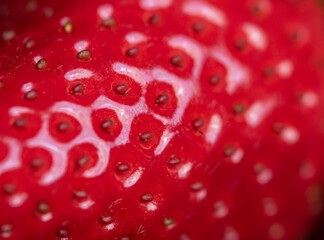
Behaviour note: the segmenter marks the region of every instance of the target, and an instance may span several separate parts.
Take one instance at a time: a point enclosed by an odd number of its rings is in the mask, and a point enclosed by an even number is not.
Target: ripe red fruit
[[[69,0],[3,0],[0,4],[0,211],[0,239],[53,239],[96,240],[135,239],[202,240],[301,239],[309,234],[323,208],[324,140],[324,75],[323,14],[319,4],[311,0],[142,0]]]

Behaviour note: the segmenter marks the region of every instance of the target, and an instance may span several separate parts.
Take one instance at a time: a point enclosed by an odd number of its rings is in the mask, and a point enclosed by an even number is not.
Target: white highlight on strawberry
[[[182,179],[184,179],[188,177],[189,173],[192,168],[192,163],[189,162],[181,166],[179,170],[178,171],[178,177]]]
[[[270,114],[273,109],[275,105],[275,101],[274,99],[270,99],[270,100],[263,101],[259,101],[255,103],[246,111],[245,115],[245,119],[249,126],[253,128],[254,128],[258,127],[265,118]]]
[[[115,228],[115,224],[113,223],[109,224],[103,228],[107,229],[105,230],[111,230]]]
[[[134,32],[129,32],[125,37],[126,40],[129,44],[134,45],[147,41],[147,36],[142,33],[133,31]]]
[[[227,83],[226,90],[228,94],[232,95],[239,87],[249,83],[250,75],[248,69],[236,59],[234,58],[225,46],[219,45],[220,46],[216,46],[211,49],[211,56],[225,66],[227,70],[227,80],[226,78]]]
[[[237,149],[233,154],[231,157],[231,161],[235,164],[238,164],[242,159],[244,155],[244,151],[241,149]]]
[[[222,121],[219,115],[217,114],[216,114],[212,116],[208,126],[207,129],[205,136],[206,142],[207,142],[213,145],[217,140],[221,131],[222,127]]]
[[[138,170],[133,173],[130,177],[125,180],[123,186],[126,188],[128,188],[134,185],[139,180],[141,176],[143,171],[142,172],[142,168],[139,168]]]
[[[53,216],[51,212],[48,213],[40,215],[40,217],[41,221],[46,222],[50,221],[53,217]]]
[[[214,208],[215,209],[214,213],[215,217],[219,218],[223,218],[227,216],[229,212],[229,211],[225,203],[226,202],[220,201],[219,201],[215,203]]]
[[[87,209],[88,209],[92,206],[94,205],[94,201],[90,200],[88,200],[78,203],[78,207],[84,210]]]
[[[290,145],[297,143],[300,137],[300,135],[297,129],[293,127],[286,127],[281,131],[280,136],[283,141]]]
[[[40,56],[35,56],[33,59],[35,63],[36,63],[43,58]]]
[[[155,156],[157,156],[161,154],[169,143],[175,134],[175,133],[168,131],[170,130],[165,130],[163,133],[162,137],[161,137],[159,145],[157,146],[154,152]]]
[[[93,73],[89,70],[81,68],[77,68],[67,72],[64,76],[66,80],[70,81],[74,81],[75,80],[89,78],[93,76]]]
[[[187,3],[186,1],[182,7],[182,11],[188,15],[200,17],[216,25],[221,27],[225,27],[227,24],[227,20],[225,14],[220,10],[212,5],[208,4],[207,2],[197,1],[188,1]]]
[[[70,18],[66,17],[64,17],[60,19],[60,24],[61,26],[65,26],[67,22],[68,23],[70,20]]]
[[[21,152],[21,147],[20,143],[16,140],[11,138],[5,138],[3,139],[4,145],[5,143],[8,148],[8,153],[6,157],[0,163],[0,175],[11,170],[18,168],[21,166],[20,158]]]
[[[224,240],[238,240],[240,239],[239,235],[236,230],[235,231],[232,227],[228,227],[225,232],[224,236]]]
[[[285,60],[281,62],[276,66],[276,71],[277,73],[280,77],[285,79],[291,77],[292,74],[294,70],[294,66],[292,62],[289,60]]]
[[[305,162],[303,166],[301,167],[300,172],[300,176],[305,179],[310,179],[314,177],[316,172],[316,170],[314,166],[311,162]]]
[[[268,41],[265,32],[259,27],[254,24],[250,23],[244,23],[242,29],[246,36],[249,43],[257,49],[263,51],[267,48]]]
[[[29,82],[30,83],[26,83],[22,86],[21,90],[23,90],[21,91],[25,93],[31,91],[33,88],[33,83]]]
[[[89,44],[89,42],[85,40],[81,40],[81,41],[76,42],[74,45],[75,50],[78,52],[82,51],[86,49],[87,49],[87,48]]]
[[[34,110],[28,109],[30,108],[15,106],[17,107],[13,107],[8,110],[10,111],[8,111],[10,116],[20,116],[21,114],[28,113],[34,113]]]
[[[99,6],[97,10],[97,13],[100,18],[104,20],[105,19],[107,19],[111,17],[113,13],[113,9],[112,5],[108,4],[104,4],[104,5]]]
[[[13,39],[16,35],[15,31],[13,30],[6,30],[8,31],[4,31],[2,34],[2,37],[4,41],[8,41]]]
[[[268,216],[273,216],[277,214],[278,210],[278,208],[276,204],[273,199],[269,198],[265,198],[263,201],[264,209],[265,214]]]
[[[304,93],[303,93],[301,97],[301,103],[302,103],[304,107],[308,108],[312,108],[316,107],[319,101],[318,95],[314,92],[312,91],[308,91]]]
[[[157,207],[154,203],[150,202],[151,203],[148,203],[146,208],[148,208],[146,209],[150,211],[154,211],[158,208]]]
[[[10,197],[8,202],[11,207],[19,207],[27,200],[28,196],[28,194],[26,193],[18,193],[16,194],[15,194],[11,197]]]
[[[165,8],[169,7],[172,3],[172,0],[140,0],[139,4],[141,5],[139,6],[145,10],[154,10],[158,9]]]
[[[262,185],[264,185],[268,183],[272,178],[273,177],[273,173],[271,169],[266,168],[261,171],[261,172],[257,174],[257,178],[256,178],[258,183]]]

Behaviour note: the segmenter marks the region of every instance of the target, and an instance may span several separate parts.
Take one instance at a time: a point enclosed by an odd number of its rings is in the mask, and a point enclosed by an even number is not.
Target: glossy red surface
[[[0,6],[0,190],[0,239],[45,239],[102,240],[128,239],[206,240],[297,239],[307,236],[323,209],[324,137],[324,26],[323,15],[318,4],[309,0],[204,0],[69,0],[2,0]]]

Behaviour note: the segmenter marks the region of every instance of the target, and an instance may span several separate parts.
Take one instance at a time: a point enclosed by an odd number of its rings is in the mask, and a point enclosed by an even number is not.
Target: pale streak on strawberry
[[[191,172],[192,167],[192,163],[189,162],[181,166],[179,170],[178,171],[178,176],[180,179],[184,179],[188,177],[190,170]]]
[[[163,8],[167,8],[168,7],[172,4],[172,0],[140,0],[139,4],[141,8],[143,8],[145,10],[155,10]]]
[[[8,149],[9,151],[7,156],[0,164],[0,175],[6,172],[20,167],[21,165],[20,157],[21,151],[21,147],[20,143],[16,140],[12,138],[5,138],[3,139],[4,143],[8,146]]]
[[[242,159],[244,155],[244,151],[241,149],[237,149],[233,154],[231,157],[231,161],[235,164],[241,163],[240,162]]]
[[[128,43],[132,45],[135,45],[140,43],[145,42],[147,41],[148,37],[142,33],[133,31],[134,32],[128,32],[130,33],[126,34],[125,38]]]
[[[111,17],[113,13],[113,9],[112,5],[109,4],[105,4],[100,6],[97,8],[97,13],[99,17],[103,20],[107,19]]]
[[[212,116],[205,135],[206,142],[207,142],[212,145],[214,145],[218,138],[222,128],[222,121],[219,115],[216,114]]]
[[[164,131],[162,137],[161,137],[159,145],[157,146],[154,152],[155,155],[157,156],[161,154],[169,143],[175,134],[176,133],[170,132],[168,129]]]
[[[137,170],[129,177],[124,181],[123,186],[126,188],[128,188],[134,185],[140,178],[143,172],[143,170],[141,167]]]
[[[10,116],[20,116],[21,114],[28,113],[34,113],[34,110],[24,107],[16,106],[17,107],[13,107],[8,110],[10,111],[8,111]]]
[[[89,200],[84,201],[79,203],[78,204],[79,207],[84,210],[90,208],[95,202],[89,199]]]
[[[236,59],[232,56],[225,46],[220,45],[218,46],[214,46],[211,50],[211,56],[225,66],[228,72],[227,79],[227,84],[226,89],[227,93],[231,95],[234,94],[237,89],[238,88],[243,85],[248,83],[250,78],[250,74],[247,68]]]
[[[85,40],[81,40],[83,41],[79,41],[74,44],[74,47],[77,52],[79,52],[83,50],[87,49],[87,48],[89,44],[89,42]]]
[[[182,7],[182,11],[188,15],[200,17],[220,27],[225,27],[227,24],[227,19],[224,13],[220,10],[212,5],[209,4],[205,2],[199,1],[188,1],[187,3],[186,1]]]
[[[265,101],[260,101],[256,102],[246,111],[245,115],[245,119],[249,126],[253,128],[254,128],[258,127],[261,123],[267,116],[271,114],[271,112],[275,106],[276,101],[273,99],[269,99]]]
[[[64,75],[65,79],[69,81],[73,81],[75,80],[89,78],[93,76],[93,73],[89,70],[81,68],[77,68],[69,71]]]
[[[268,42],[268,41],[267,37],[265,33],[261,28],[254,24],[250,23],[244,23],[242,29],[246,36],[249,43],[257,49],[261,51],[263,51],[267,48]]]
[[[28,194],[24,192],[20,193],[17,193],[10,197],[8,201],[9,205],[12,207],[19,207],[27,200],[28,196]]]

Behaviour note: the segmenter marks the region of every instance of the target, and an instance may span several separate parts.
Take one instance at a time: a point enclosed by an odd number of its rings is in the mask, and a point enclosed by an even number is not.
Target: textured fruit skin
[[[0,239],[124,239],[187,239],[198,240],[303,239],[313,227],[322,209],[324,141],[324,48],[323,43],[324,27],[322,14],[314,1],[264,0],[213,0],[207,1],[173,0],[120,0],[104,1],[100,0],[66,1],[61,0],[33,1],[5,0],[0,3],[0,114]]]

